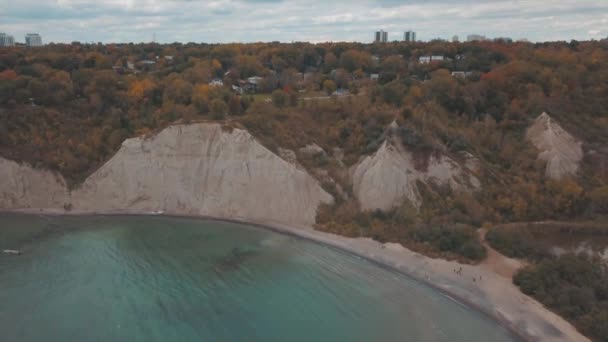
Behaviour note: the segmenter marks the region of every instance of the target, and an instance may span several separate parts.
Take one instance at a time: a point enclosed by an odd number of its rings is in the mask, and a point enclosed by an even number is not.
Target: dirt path
[[[503,255],[490,246],[486,239],[487,229],[480,229],[478,232],[480,241],[487,251],[487,257],[479,266],[495,273],[507,279],[511,280],[517,271],[517,270],[526,265],[525,262],[507,257]]]

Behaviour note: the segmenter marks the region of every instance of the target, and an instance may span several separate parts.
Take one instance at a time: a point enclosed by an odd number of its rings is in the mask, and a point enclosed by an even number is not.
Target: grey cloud
[[[608,2],[585,0],[555,0],[548,6],[546,0],[515,1],[511,0],[466,1],[448,0],[405,1],[389,0],[362,0],[340,1],[314,0],[213,0],[209,1],[189,0],[26,0],[18,1],[0,0],[0,31],[7,31],[19,37],[28,31],[39,31],[47,40],[70,42],[75,39],[89,41],[149,41],[154,31],[160,42],[187,41],[227,42],[231,41],[308,40],[314,41],[347,40],[370,41],[374,30],[383,28],[389,31],[391,39],[399,39],[405,29],[415,29],[420,39],[449,38],[455,33],[463,37],[470,33],[479,33],[494,36],[526,37],[532,40],[599,38],[608,35]]]

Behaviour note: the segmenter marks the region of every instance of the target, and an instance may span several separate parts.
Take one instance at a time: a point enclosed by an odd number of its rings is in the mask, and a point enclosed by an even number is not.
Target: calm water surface
[[[0,215],[0,249],[19,248],[25,253],[20,256],[0,255],[0,340],[5,341],[510,341],[511,337],[504,329],[483,316],[408,278],[381,268],[350,255],[303,240],[248,226],[221,222],[157,217],[45,217]]]

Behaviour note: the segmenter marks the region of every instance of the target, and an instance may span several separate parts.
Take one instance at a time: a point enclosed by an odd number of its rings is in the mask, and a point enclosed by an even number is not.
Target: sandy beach
[[[276,222],[253,222],[234,218],[210,217],[165,213],[162,215],[184,217],[196,217],[204,219],[212,219],[256,225],[273,231],[306,239],[359,256],[372,262],[418,280],[436,289],[453,300],[474,310],[478,310],[496,320],[523,340],[530,341],[590,341],[579,333],[570,323],[545,308],[538,302],[520,292],[509,277],[521,265],[519,261],[507,258],[490,248],[487,260],[478,265],[468,265],[440,259],[433,259],[411,251],[398,244],[389,243],[383,244],[367,238],[348,238],[314,230],[312,227],[288,225]],[[23,209],[2,211],[1,212],[46,215],[152,215],[152,213],[122,212],[73,212],[67,213],[62,210]]]

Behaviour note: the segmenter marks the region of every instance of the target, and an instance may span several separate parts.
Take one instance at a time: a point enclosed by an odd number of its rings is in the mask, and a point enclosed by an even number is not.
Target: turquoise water
[[[479,314],[410,279],[349,255],[311,242],[249,226],[222,222],[159,217],[45,217],[0,215],[0,249],[19,248],[24,252],[21,256],[0,255],[0,340],[5,341],[510,341],[511,337],[503,328]]]

